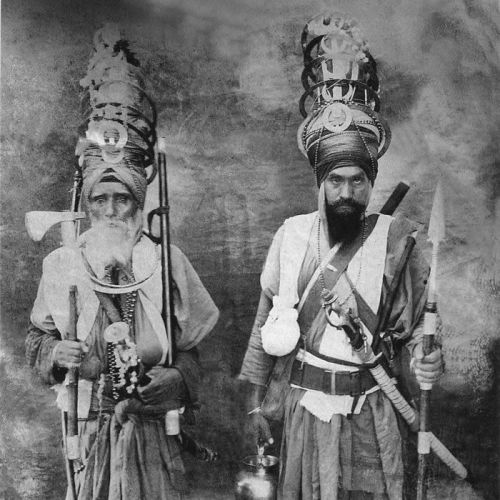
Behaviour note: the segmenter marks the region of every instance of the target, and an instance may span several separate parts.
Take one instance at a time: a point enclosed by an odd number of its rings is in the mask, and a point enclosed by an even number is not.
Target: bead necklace
[[[132,395],[136,388],[138,380],[140,359],[137,356],[134,331],[134,321],[133,321],[137,296],[137,290],[120,296],[121,313],[122,323],[112,323],[105,332],[111,337],[107,342],[107,354],[109,371],[112,381],[112,390],[113,400],[118,401],[124,394],[124,390],[127,395]],[[109,272],[108,276],[111,277],[111,272]],[[113,335],[117,336],[113,340]]]
[[[362,270],[364,247],[366,236],[366,217],[363,213],[362,226],[362,231],[360,253],[360,263],[358,273],[354,284],[349,280],[348,280],[351,290],[349,294],[342,302],[338,302],[338,296],[333,291],[328,289],[326,285],[322,263],[321,256],[320,242],[321,228],[321,219],[318,215],[317,247],[317,257],[318,263],[320,284],[322,288],[321,292],[322,306],[325,310],[325,312],[328,322],[333,326],[330,319],[330,315],[335,305],[335,309],[339,309],[350,299],[354,292],[361,276]]]

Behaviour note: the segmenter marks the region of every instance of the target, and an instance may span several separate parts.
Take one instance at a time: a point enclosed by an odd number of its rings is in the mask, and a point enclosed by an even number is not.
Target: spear
[[[423,343],[423,356],[430,354],[433,349],[436,328],[437,310],[436,304],[437,296],[437,266],[439,243],[444,239],[445,231],[445,225],[443,199],[440,181],[438,183],[435,192],[429,223],[428,238],[432,245],[432,252],[427,301],[424,310]],[[427,496],[427,486],[426,481],[428,457],[431,450],[432,435],[430,431],[430,397],[433,383],[420,383],[420,426],[418,436],[418,466],[417,489],[417,500],[425,500]]]

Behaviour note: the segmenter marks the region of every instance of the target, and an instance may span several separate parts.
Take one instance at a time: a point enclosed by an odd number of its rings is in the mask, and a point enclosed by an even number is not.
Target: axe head
[[[55,224],[62,223],[63,235],[63,244],[65,244],[65,230],[68,225],[74,230],[74,222],[87,216],[84,212],[76,212],[66,211],[62,212],[40,211],[32,211],[25,214],[25,226],[30,237],[35,241],[40,241],[49,229]]]

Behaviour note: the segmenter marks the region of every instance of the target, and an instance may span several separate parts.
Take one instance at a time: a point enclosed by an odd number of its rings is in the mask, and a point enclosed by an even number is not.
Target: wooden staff
[[[437,316],[437,308],[436,304],[437,298],[437,263],[439,244],[444,238],[445,230],[443,200],[440,182],[437,184],[429,224],[428,239],[432,244],[432,254],[427,301],[424,311],[423,342],[423,355],[426,356],[433,351]],[[432,387],[432,383],[420,383],[420,427],[418,435],[418,466],[417,489],[417,500],[425,500],[427,496],[427,464],[432,442],[432,435],[430,431],[430,399]]]
[[[79,371],[78,367],[72,367],[68,369],[68,383],[67,387],[68,397],[68,409],[65,430],[65,454],[66,466],[69,494],[71,500],[77,500],[76,489],[74,474],[74,461],[80,458],[79,448],[78,427],[78,387]],[[67,336],[68,340],[77,341],[77,317],[76,294],[77,287],[73,284],[69,289],[69,319],[68,332]]]

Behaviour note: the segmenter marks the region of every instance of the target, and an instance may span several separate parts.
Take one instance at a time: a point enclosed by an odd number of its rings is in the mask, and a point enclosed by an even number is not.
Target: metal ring
[[[86,134],[86,138],[91,141],[97,143],[101,148],[105,146],[112,146],[121,149],[126,145],[128,138],[128,131],[121,122],[114,120],[102,119],[98,121],[94,120],[89,122]],[[115,142],[114,138],[106,139],[106,134],[114,133],[118,133],[118,137]]]

